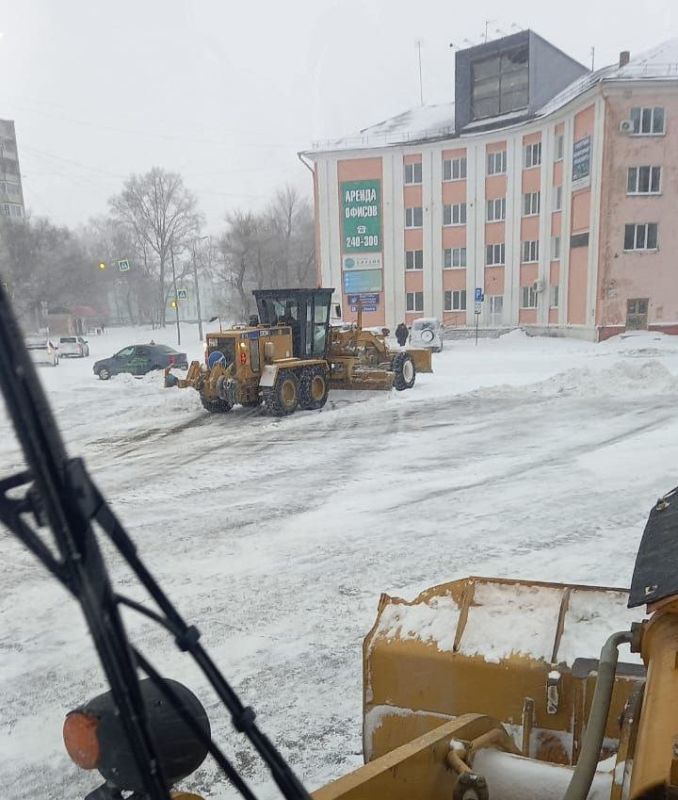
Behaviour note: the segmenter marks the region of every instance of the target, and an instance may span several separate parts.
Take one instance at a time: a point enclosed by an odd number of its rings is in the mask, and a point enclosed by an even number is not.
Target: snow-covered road
[[[66,362],[42,373],[72,455],[81,454],[137,543],[147,563],[186,617],[198,623],[208,649],[311,789],[361,763],[361,640],[373,622],[380,591],[411,597],[428,586],[472,573],[628,586],[638,541],[652,500],[678,482],[678,339],[646,334],[595,345],[570,340],[530,339],[518,332],[496,340],[451,343],[434,361],[435,374],[419,376],[414,391],[401,393],[334,393],[325,409],[275,421],[246,409],[210,418],[192,391],[163,390],[161,375],[98,382],[91,372],[91,360]],[[80,798],[97,784],[97,775],[79,772],[62,752],[61,725],[65,711],[105,687],[77,608],[3,530],[0,605],[0,794],[18,800]],[[249,748],[236,736],[202,680],[161,632],[130,616],[129,626],[157,668],[195,689],[209,710],[215,733],[264,798],[275,794]],[[192,788],[215,799],[234,796],[210,764],[202,767]],[[106,355],[141,335],[119,330],[92,341],[93,357]],[[0,421],[3,475],[21,463],[4,415]],[[143,600],[123,567],[113,558],[113,573],[125,591]]]

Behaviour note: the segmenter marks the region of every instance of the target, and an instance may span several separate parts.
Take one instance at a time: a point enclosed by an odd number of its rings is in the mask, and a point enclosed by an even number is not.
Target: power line
[[[38,108],[31,108],[20,104],[15,106],[19,110],[29,113],[40,114],[48,118],[59,120],[69,124],[82,126],[98,130],[140,137],[156,138],[171,141],[200,144],[208,144],[224,148],[243,147],[263,149],[283,149],[294,148],[298,147],[298,142],[288,143],[242,142],[230,144],[221,140],[172,134],[122,128],[69,117],[57,114]],[[231,136],[258,136],[262,131],[227,131],[223,134]],[[13,100],[12,96],[0,94],[5,99]]]

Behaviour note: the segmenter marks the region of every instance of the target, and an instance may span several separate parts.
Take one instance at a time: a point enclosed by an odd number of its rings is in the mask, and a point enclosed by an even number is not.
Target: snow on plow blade
[[[628,592],[623,589],[471,577],[428,589],[411,602],[382,594],[376,622],[364,642],[364,709],[363,732],[365,761],[376,759],[450,720],[466,714],[489,715],[502,723],[523,755],[564,765],[576,763],[595,685],[597,661],[602,646],[611,633],[626,629],[643,615],[636,610],[627,610]],[[606,728],[605,751],[617,751],[620,715],[632,691],[644,680],[644,669],[639,658],[626,650],[622,652]]]

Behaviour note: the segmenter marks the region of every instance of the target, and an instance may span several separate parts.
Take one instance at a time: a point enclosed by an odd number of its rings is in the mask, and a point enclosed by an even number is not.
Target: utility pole
[[[197,268],[196,249],[196,242],[201,241],[206,239],[209,240],[209,236],[203,236],[193,240],[192,246],[193,266],[193,272],[195,288],[196,306],[198,321],[199,340],[203,341],[203,331],[200,300],[199,285]]]
[[[173,247],[170,247],[173,284],[174,298],[174,304],[176,320],[177,334],[177,343],[180,347],[181,343],[180,320],[179,315],[179,305],[176,281],[176,276],[174,256]]]
[[[422,106],[424,105],[423,94],[422,65],[421,50],[422,41],[418,39],[417,43],[418,53],[419,76],[420,94],[420,103]]]
[[[593,45],[590,50],[591,58],[591,70],[594,71],[595,67],[595,48]]]

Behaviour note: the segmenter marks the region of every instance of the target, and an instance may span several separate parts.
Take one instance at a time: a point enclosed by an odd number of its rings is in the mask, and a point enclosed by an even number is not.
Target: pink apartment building
[[[623,51],[617,64],[592,72],[529,30],[456,53],[455,103],[417,108],[363,130],[357,136],[319,144],[302,155],[313,162],[319,282],[335,288],[346,318],[354,317],[358,297],[365,310],[365,324],[390,326],[422,316],[438,316],[448,327],[475,325],[497,328],[521,325],[540,331],[601,340],[629,328],[650,328],[678,334],[678,42],[669,42],[637,57]]]

